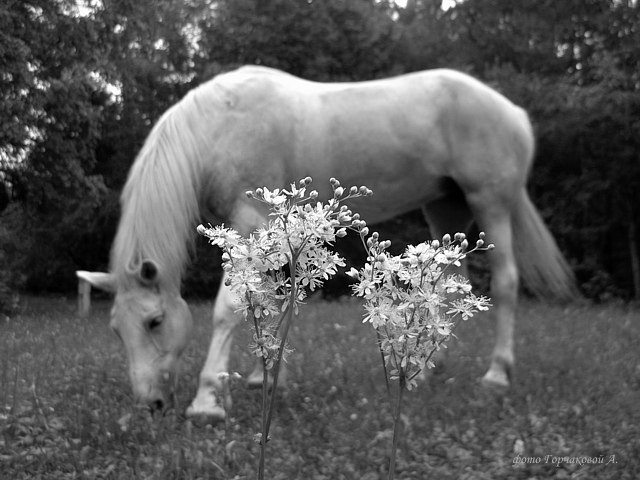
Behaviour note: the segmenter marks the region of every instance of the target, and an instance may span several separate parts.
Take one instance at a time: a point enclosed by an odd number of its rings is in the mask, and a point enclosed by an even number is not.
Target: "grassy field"
[[[404,439],[400,446],[397,479],[640,479],[640,310],[621,305],[560,307],[525,301],[520,308],[517,335],[518,361],[512,390],[503,396],[483,390],[477,383],[488,364],[494,329],[489,315],[462,324],[445,363],[427,383],[407,396]],[[23,312],[0,326],[0,479],[65,479],[88,478],[115,479],[252,479],[258,451],[251,438],[260,424],[260,394],[238,382],[232,386],[235,403],[226,426],[195,426],[182,415],[194,392],[210,334],[210,303],[192,306],[197,331],[184,359],[176,412],[154,419],[132,404],[122,347],[108,328],[109,302],[97,302],[90,319],[78,319],[73,299],[25,298]],[[359,305],[351,301],[328,302],[317,300],[308,304],[293,333],[292,344],[296,349],[290,361],[287,390],[282,392],[268,449],[267,478],[321,480],[385,478],[392,425],[373,332],[360,322]],[[251,370],[246,326],[239,327],[231,368],[244,374]],[[588,458],[602,463],[578,464]]]

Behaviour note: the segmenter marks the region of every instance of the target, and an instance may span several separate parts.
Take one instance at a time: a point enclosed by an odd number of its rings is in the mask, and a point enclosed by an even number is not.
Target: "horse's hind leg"
[[[518,280],[518,273],[514,253],[514,248],[512,236],[511,203],[510,197],[503,192],[483,191],[467,196],[468,201],[480,229],[486,233],[487,241],[494,244],[495,248],[487,254],[491,272],[491,294],[496,324],[496,341],[492,354],[491,364],[489,369],[482,379],[483,385],[491,387],[509,387],[511,374],[514,362],[514,335],[515,313],[517,302]]]
[[[422,210],[429,227],[432,239],[442,239],[443,235],[448,234],[452,236],[457,232],[467,233],[472,224],[472,217],[471,212],[461,192],[457,191],[448,196],[424,205]],[[446,360],[447,349],[443,349],[438,352],[435,358],[436,363],[440,363]],[[466,278],[468,277],[467,266],[467,262],[463,261],[456,272]],[[429,372],[423,371],[422,378],[427,379]]]
[[[228,286],[225,285],[225,273],[217,296],[213,311],[213,334],[209,351],[205,364],[200,375],[199,387],[196,396],[186,411],[187,416],[199,418],[205,422],[216,423],[224,420],[231,403],[227,374],[233,331],[240,321],[240,317],[234,310],[233,297]]]
[[[472,215],[469,207],[463,197],[461,191],[456,193],[435,201],[429,203],[423,206],[423,214],[429,226],[431,235],[435,239],[441,239],[444,234],[449,234],[453,237],[454,234],[460,232],[467,233],[472,223]]]

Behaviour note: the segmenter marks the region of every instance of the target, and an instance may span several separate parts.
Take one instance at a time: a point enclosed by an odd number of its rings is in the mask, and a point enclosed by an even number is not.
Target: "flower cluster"
[[[312,178],[306,177],[286,190],[262,188],[246,192],[248,197],[265,204],[270,212],[268,222],[247,237],[242,237],[236,230],[223,226],[198,226],[198,232],[223,250],[222,259],[226,285],[237,298],[238,311],[254,325],[252,353],[263,359],[263,383],[262,432],[254,436],[260,447],[258,478],[264,478],[265,447],[268,440],[280,363],[291,350],[285,345],[291,320],[309,291],[314,291],[345,265],[344,259],[327,248],[350,229],[358,232],[367,252],[367,262],[359,271],[353,268],[347,273],[357,281],[352,287],[355,295],[364,298],[364,322],[371,324],[376,331],[385,369],[385,379],[399,379],[398,394],[394,418],[393,449],[389,470],[391,479],[395,470],[395,454],[397,450],[403,392],[416,386],[415,377],[425,368],[433,367],[432,355],[452,336],[458,319],[465,320],[490,306],[488,298],[475,296],[468,281],[462,276],[452,272],[470,252],[492,249],[493,245],[485,245],[483,233],[471,251],[464,235],[459,233],[452,238],[447,234],[442,239],[408,247],[402,255],[396,256],[389,253],[390,241],[380,241],[378,233],[370,235],[366,222],[340,202],[350,199],[373,194],[368,188],[354,186],[347,190],[335,179],[330,179],[333,195],[326,203],[319,202],[316,190],[307,191]],[[268,387],[268,372],[274,370],[271,396]]]
[[[459,233],[452,238],[446,234],[440,242],[436,240],[408,247],[402,255],[396,256],[389,254],[390,241],[381,241],[376,232],[367,238],[368,229],[364,226],[357,224],[368,254],[367,262],[361,270],[352,269],[347,273],[357,281],[352,287],[355,295],[365,299],[364,322],[372,325],[377,332],[380,347],[390,379],[400,379],[409,390],[416,386],[415,378],[425,367],[430,368],[434,366],[432,355],[451,337],[458,318],[467,319],[478,311],[487,310],[490,305],[486,297],[473,295],[469,281],[462,276],[451,272],[467,254],[475,251],[492,249],[493,245],[485,245],[483,232],[472,251],[468,249],[468,242],[463,234]]]
[[[306,298],[307,292],[316,290],[345,264],[343,258],[326,248],[338,238],[345,236],[348,229],[361,222],[359,216],[340,203],[356,197],[372,195],[367,187],[352,187],[346,191],[335,178],[330,180],[334,196],[325,203],[317,202],[318,193],[314,190],[307,192],[312,178],[301,179],[298,185],[292,184],[289,190],[271,190],[265,187],[246,192],[248,197],[266,204],[271,213],[268,223],[247,237],[242,237],[234,229],[223,226],[198,226],[198,232],[223,250],[223,268],[226,273],[226,283],[237,298],[240,311],[245,318],[253,321],[255,329],[252,350],[254,354],[265,359],[265,367],[271,368],[289,351],[281,341],[287,335],[279,333],[284,320],[291,309],[297,314],[299,305]]]

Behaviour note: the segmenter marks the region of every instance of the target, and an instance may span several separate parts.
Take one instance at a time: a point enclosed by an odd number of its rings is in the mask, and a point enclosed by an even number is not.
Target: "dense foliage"
[[[616,295],[640,298],[640,248],[638,244],[640,164],[640,7],[635,1],[593,0],[467,0],[447,9],[440,0],[409,0],[403,8],[388,0],[136,0],[8,0],[0,5],[0,201],[1,214],[0,293],[11,287],[64,292],[74,287],[74,269],[105,268],[118,214],[117,198],[128,169],[153,122],[188,89],[218,73],[246,63],[270,65],[315,80],[364,80],[425,68],[446,67],[462,69],[492,84],[530,112],[537,130],[538,152],[531,184],[533,197],[575,269],[584,292],[593,297]],[[188,280],[191,292],[212,282],[200,274]],[[422,228],[411,215],[404,231]]]

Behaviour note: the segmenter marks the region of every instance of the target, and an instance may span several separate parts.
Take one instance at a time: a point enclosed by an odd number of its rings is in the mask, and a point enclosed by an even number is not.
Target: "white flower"
[[[277,188],[271,192],[267,187],[263,187],[263,197],[266,202],[273,205],[280,205],[287,201],[287,197],[284,192],[280,192],[280,189]]]
[[[208,238],[210,243],[221,248],[227,248],[238,244],[241,238],[237,231],[233,229],[224,227],[224,224],[213,227],[207,228],[200,224],[197,229],[198,233]]]
[[[358,279],[360,276],[360,272],[356,269],[353,267],[352,266],[348,272],[345,272],[345,274],[355,279]]]

